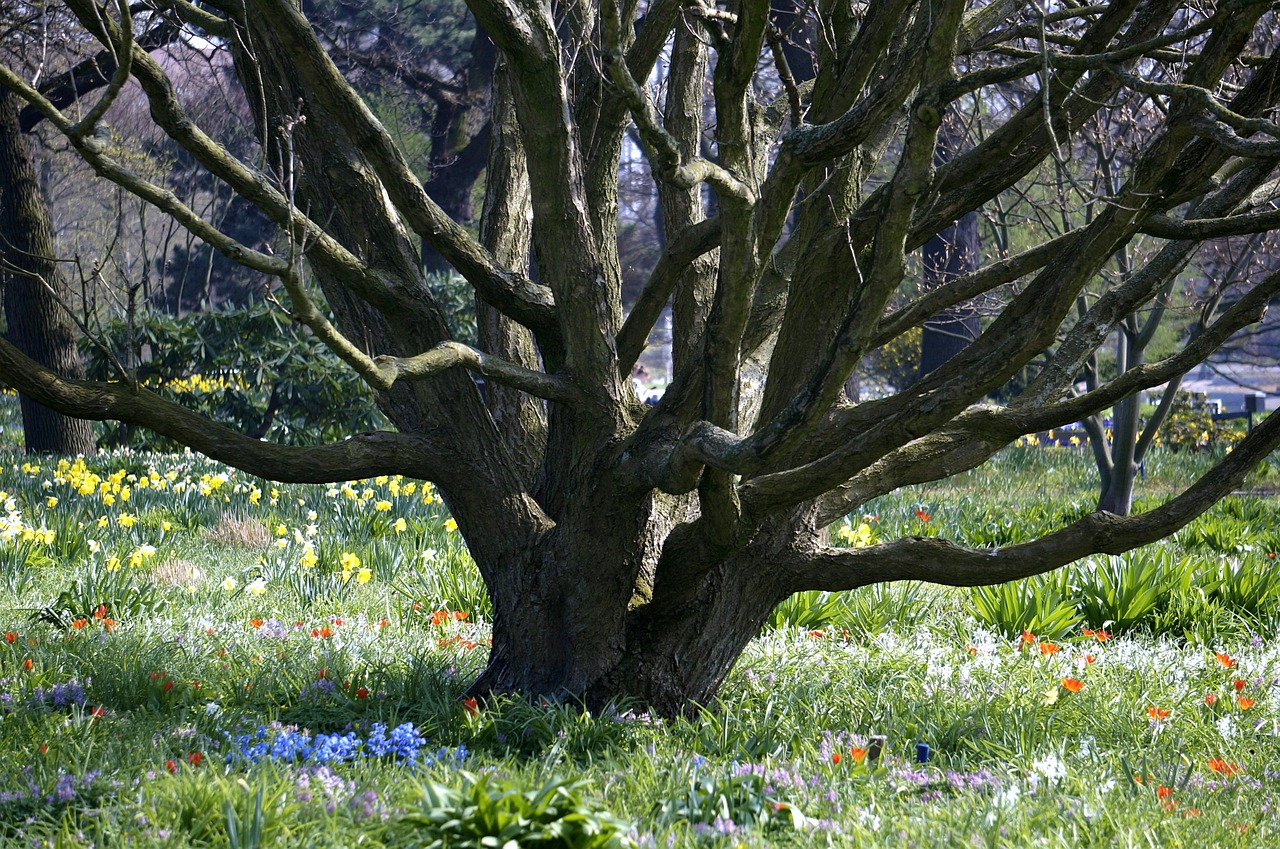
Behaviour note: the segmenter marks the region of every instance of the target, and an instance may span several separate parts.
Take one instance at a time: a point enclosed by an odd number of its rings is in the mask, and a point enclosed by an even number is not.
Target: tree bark
[[[40,190],[28,139],[19,131],[19,98],[6,89],[0,89],[0,284],[10,340],[25,353],[64,377],[83,378],[86,374],[76,345],[77,329],[54,293],[67,293],[65,280],[55,260],[56,250],[48,210]],[[88,454],[95,450],[91,422],[64,415],[23,396],[20,400],[27,453]]]

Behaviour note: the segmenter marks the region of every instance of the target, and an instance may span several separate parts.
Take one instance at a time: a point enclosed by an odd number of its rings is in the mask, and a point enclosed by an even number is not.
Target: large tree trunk
[[[979,551],[936,537],[899,537],[858,549],[827,546],[821,528],[893,490],[970,470],[1021,435],[1071,423],[1184,372],[1259,315],[1280,290],[1280,273],[1260,279],[1185,349],[1080,396],[1072,391],[1081,368],[1123,321],[1177,281],[1178,263],[1164,260],[1117,281],[1098,273],[1140,231],[1178,245],[1274,227],[1269,214],[1240,207],[1272,178],[1273,162],[1226,168],[1239,142],[1200,138],[1193,104],[1175,104],[1119,188],[1064,240],[1028,249],[896,305],[913,255],[933,237],[1009,189],[1039,197],[1035,172],[1125,87],[1148,83],[1056,57],[1041,92],[970,149],[936,169],[937,130],[957,84],[956,51],[986,53],[982,39],[1027,32],[994,3],[966,16],[963,1],[824,4],[814,86],[788,91],[792,120],[756,106],[770,5],[737,3],[733,23],[715,19],[682,36],[687,4],[677,0],[647,2],[643,22],[619,15],[637,4],[580,3],[566,16],[553,4],[495,0],[468,4],[502,55],[482,243],[431,200],[403,153],[332,63],[293,0],[241,3],[225,31],[275,171],[263,176],[193,130],[160,66],[136,49],[132,68],[164,130],[283,228],[296,250],[262,253],[231,238],[110,160],[82,126],[59,121],[75,149],[107,177],[149,199],[231,257],[281,280],[298,318],[364,377],[396,428],[311,448],[272,445],[216,425],[182,406],[121,384],[61,381],[0,339],[0,373],[18,389],[60,409],[145,426],[263,478],[301,482],[337,481],[395,473],[434,482],[455,518],[494,603],[493,653],[473,691],[565,695],[600,704],[619,697],[668,715],[708,703],[775,603],[798,589],[837,591],[904,579],[971,587],[1040,574],[1094,553],[1116,554],[1174,533],[1231,490],[1280,444],[1280,416],[1263,421],[1215,468],[1167,503],[1132,518],[1096,512],[1030,542]],[[948,309],[988,294],[1002,306],[964,351],[895,396],[851,405],[840,389],[862,356]],[[649,150],[655,178],[666,183],[667,248],[644,289],[651,308],[624,317],[617,246],[618,164],[624,130],[633,123]],[[1182,4],[1116,0],[1053,31],[1085,57],[1156,44]],[[417,242],[427,240],[477,290],[485,351],[455,342],[423,276]],[[643,409],[629,389],[628,372],[662,305],[674,303],[681,366],[659,404]],[[1263,5],[1209,18],[1207,40],[1179,78],[1208,92],[1249,42]],[[1234,72],[1220,116],[1269,115],[1280,91],[1280,53]],[[674,45],[668,114],[659,118],[644,89],[668,43]],[[1002,409],[980,401],[1029,367],[1027,390]],[[88,0],[63,0],[91,32],[105,29],[100,7]],[[1210,198],[1197,222],[1176,211],[1193,195]],[[311,284],[326,292],[332,324],[306,295]],[[716,198],[712,222],[700,220],[703,184]],[[1086,286],[1107,292],[1072,319]],[[697,93],[715,108],[703,128]],[[530,246],[537,259],[537,281],[524,270]]]
[[[794,557],[795,532],[765,530],[756,541],[685,585],[649,587],[653,565],[675,522],[688,506],[681,498],[659,497],[639,506],[642,523],[634,522],[638,506],[621,492],[602,499],[589,524],[570,529],[562,526],[526,555],[519,569],[507,569],[499,586],[491,587],[494,604],[493,646],[487,668],[470,689],[477,695],[496,692],[585,697],[595,708],[619,699],[631,699],[662,715],[673,716],[711,702],[746,645],[756,636],[774,607],[794,589],[785,564]],[[752,570],[765,560],[779,566],[764,578]],[[798,535],[814,541],[817,536],[811,529]]]
[[[8,327],[8,338],[24,353],[65,377],[82,378],[86,375],[76,345],[76,328],[51,290],[66,292],[65,282],[56,262],[53,231],[45,201],[41,193],[27,138],[19,131],[19,99],[6,89],[0,89],[0,285]],[[25,445],[28,453],[90,454],[94,449],[93,433],[89,421],[67,417],[24,396],[21,400]]]

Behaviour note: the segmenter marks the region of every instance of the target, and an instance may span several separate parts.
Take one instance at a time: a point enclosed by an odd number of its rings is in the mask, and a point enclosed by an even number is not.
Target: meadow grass
[[[1274,846],[1280,797],[1280,644],[1276,628],[1280,589],[1229,594],[1219,582],[1171,581],[1162,602],[1124,629],[1079,621],[1061,634],[1023,633],[978,618],[972,593],[918,584],[794,598],[747,650],[715,704],[677,722],[660,722],[622,703],[594,715],[571,703],[545,699],[469,702],[462,692],[483,664],[488,632],[483,587],[437,494],[423,483],[393,478],[317,487],[273,485],[189,455],[125,453],[76,462],[0,456],[0,844],[18,846],[480,846],[485,832],[543,846]],[[946,483],[893,493],[842,523],[850,545],[907,534],[942,534],[975,545],[1009,545],[1089,510],[1094,494],[1089,459],[1079,450],[1014,448],[986,466]],[[1269,575],[1277,547],[1273,497],[1252,495],[1230,500],[1156,550],[1192,577],[1233,569]],[[1212,458],[1156,454],[1141,492],[1145,503],[1158,503]],[[1269,490],[1277,474],[1274,463],[1257,473],[1250,488]],[[1085,572],[1059,586],[1070,608]]]

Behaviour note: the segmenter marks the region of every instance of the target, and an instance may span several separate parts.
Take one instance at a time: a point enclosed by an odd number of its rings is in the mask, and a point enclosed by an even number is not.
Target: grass
[[[503,699],[473,705],[461,693],[482,665],[488,632],[482,586],[434,491],[393,477],[330,487],[274,486],[191,456],[120,453],[76,465],[0,457],[0,589],[0,845],[25,846],[469,846],[489,832],[545,846],[1028,846],[1275,845],[1280,794],[1280,642],[1268,593],[1237,577],[1233,596],[1186,585],[1115,634],[1075,624],[1060,634],[1007,634],[975,617],[971,593],[915,584],[792,599],[747,651],[715,704],[689,719],[663,725],[621,704],[599,716],[568,704]],[[1079,451],[1016,448],[957,480],[892,494],[867,508],[872,541],[905,533],[945,535],[977,545],[1010,544],[1090,509],[1094,490],[1087,457]],[[1273,498],[1232,499],[1155,551],[1196,575],[1268,571],[1277,547]],[[1203,456],[1158,454],[1150,461],[1143,497],[1157,502],[1207,463]],[[251,741],[277,745],[279,757],[246,757]],[[355,758],[329,759],[344,746],[361,748]],[[1274,463],[1257,477],[1263,490],[1277,472]],[[874,736],[886,738],[877,760],[868,753]],[[1264,599],[1258,610],[1243,610],[1245,597]]]

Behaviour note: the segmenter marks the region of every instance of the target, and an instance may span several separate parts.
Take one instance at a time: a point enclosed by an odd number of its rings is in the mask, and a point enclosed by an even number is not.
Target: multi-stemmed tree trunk
[[[82,378],[86,375],[77,346],[77,330],[58,294],[68,291],[56,258],[54,236],[46,202],[40,189],[29,141],[20,129],[19,108],[23,102],[9,90],[0,88],[0,295],[3,299],[9,340],[20,350],[63,377]],[[65,415],[23,394],[20,399],[26,451],[33,453],[87,454],[95,450],[91,422]]]
[[[967,9],[955,0],[818,3],[813,82],[795,85],[770,71],[770,3],[744,0],[720,8],[681,0],[623,1],[469,0],[471,11],[497,48],[482,237],[478,242],[440,210],[290,0],[174,4],[232,50],[276,171],[237,161],[187,119],[160,66],[130,44],[123,1],[105,16],[88,0],[65,0],[85,28],[126,56],[161,128],[289,234],[270,254],[237,243],[128,168],[92,135],[93,122],[63,115],[15,74],[0,68],[0,82],[41,108],[96,171],[165,210],[231,258],[278,278],[291,311],[363,376],[397,430],[356,435],[336,445],[297,449],[254,441],[134,386],[62,380],[0,343],[0,378],[58,409],[145,425],[257,475],[288,481],[330,481],[394,472],[435,481],[455,516],[494,601],[493,652],[474,689],[632,697],[668,714],[708,700],[774,605],[790,593],[912,578],[961,585],[994,583],[1050,570],[1093,552],[1119,552],[1171,534],[1229,491],[1280,442],[1280,416],[1265,420],[1216,468],[1165,505],[1131,518],[1100,511],[1028,544],[974,551],[943,539],[903,538],[856,550],[830,546],[826,524],[899,486],[946,477],[976,466],[1022,434],[1072,422],[1184,371],[1258,316],[1280,288],[1280,273],[1259,280],[1183,349],[1079,395],[1072,390],[1082,367],[1115,328],[1169,282],[1159,271],[1135,270],[1077,315],[1076,300],[1121,245],[1144,236],[1194,248],[1202,239],[1280,226],[1268,203],[1280,154],[1280,128],[1268,117],[1280,101],[1280,60],[1270,4],[1241,0],[1214,14],[1171,0],[1123,0],[1046,12],[1002,1]],[[1059,237],[1043,239],[1029,216],[1026,249],[922,292],[905,280],[909,256],[958,219],[1004,196],[1035,197],[1040,166],[1063,153],[1096,111],[1136,98],[1162,117],[1113,194],[1095,199],[1096,214]],[[851,405],[841,389],[863,355],[980,294],[993,308],[980,335],[961,352],[896,396]],[[618,163],[625,132],[634,125],[663,194],[666,247],[636,305],[624,316],[616,241]],[[425,239],[472,284],[488,308],[480,348],[455,343],[417,265],[416,240]],[[1038,89],[1022,103],[1005,95],[1001,125],[942,167],[933,161],[941,115],[954,103],[1022,78]],[[653,322],[669,301],[674,314],[676,375],[656,407],[640,406],[628,379]],[[1028,367],[1032,376],[1021,396],[1002,408],[982,400]],[[646,84],[657,61],[669,61],[662,112]],[[332,322],[308,298],[313,285],[326,293]],[[1214,217],[1185,217],[1191,200]],[[525,269],[532,244],[539,280]]]

